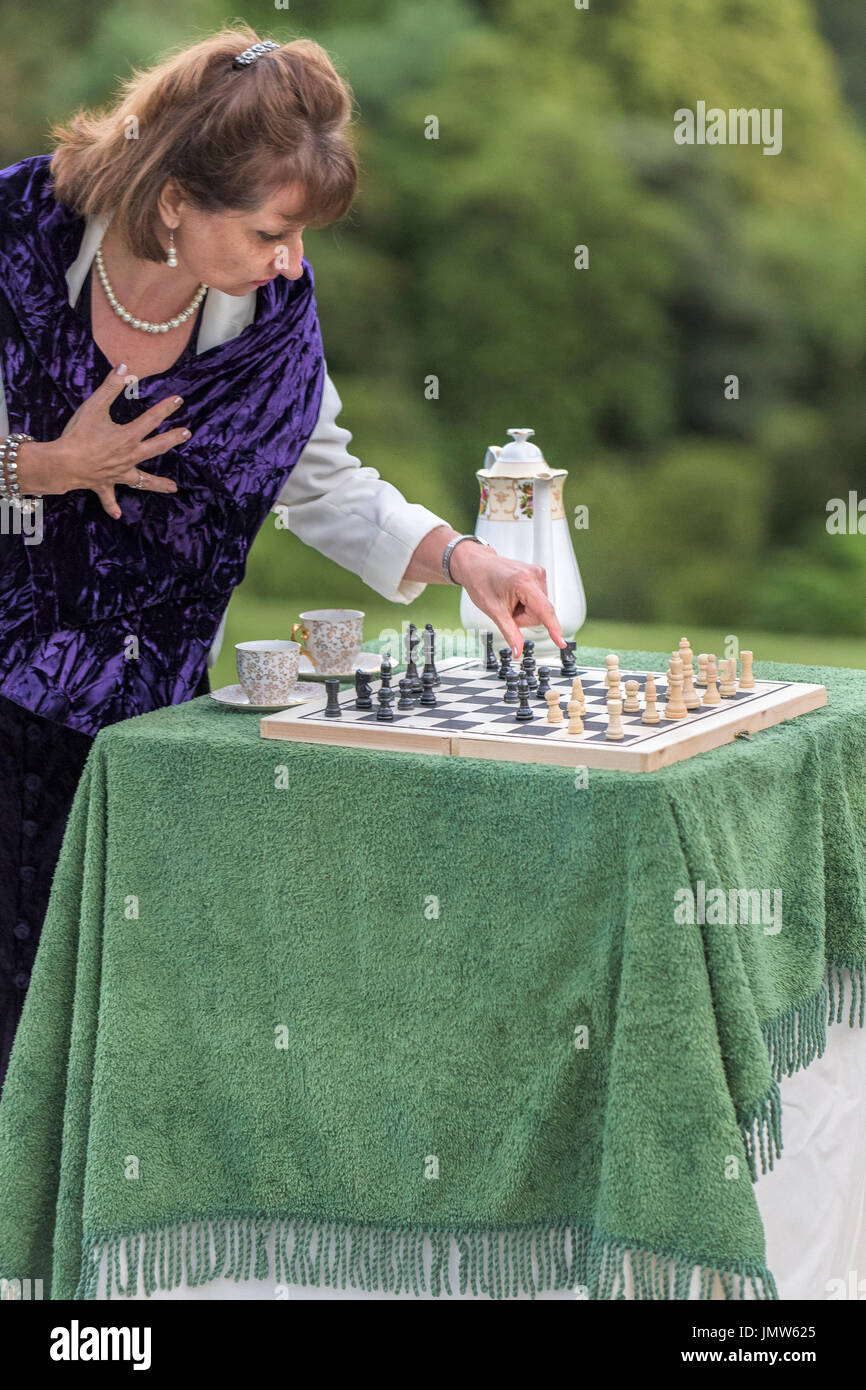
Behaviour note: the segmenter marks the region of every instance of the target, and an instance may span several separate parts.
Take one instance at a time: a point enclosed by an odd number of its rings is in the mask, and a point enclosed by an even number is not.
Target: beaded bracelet
[[[12,501],[25,512],[33,512],[35,505],[35,498],[41,499],[41,493],[23,498],[20,494],[17,472],[17,453],[21,443],[33,439],[29,434],[17,432],[7,436],[0,446],[0,500]]]

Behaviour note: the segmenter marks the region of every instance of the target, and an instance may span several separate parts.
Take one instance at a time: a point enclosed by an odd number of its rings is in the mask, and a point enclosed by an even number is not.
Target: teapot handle
[[[488,471],[493,463],[497,460],[501,450],[501,445],[488,446],[484,459],[483,468]]]

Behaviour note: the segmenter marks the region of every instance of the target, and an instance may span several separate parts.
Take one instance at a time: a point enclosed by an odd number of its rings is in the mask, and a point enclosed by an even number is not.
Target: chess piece
[[[622,702],[623,698],[620,682],[620,673],[618,667],[612,674],[606,697],[608,701],[612,699]]]
[[[624,735],[622,723],[622,702],[618,700],[608,700],[608,724],[605,736],[607,740],[621,740]]]
[[[722,703],[717,684],[716,654],[707,654],[706,681],[707,688],[703,698],[703,705],[710,706]]]
[[[441,677],[436,668],[435,661],[435,631],[432,624],[428,622],[425,626],[425,664],[424,669],[429,670],[433,677],[433,686],[438,687],[441,683]]]
[[[573,700],[568,702],[568,712],[569,716],[567,730],[568,734],[573,735],[580,735],[584,733],[584,727],[582,719],[582,710],[579,703]]]
[[[552,724],[563,723],[563,713],[559,700],[559,696],[556,690],[551,689],[546,693],[545,698],[548,707],[547,716],[547,721]]]
[[[739,690],[751,690],[755,689],[755,680],[753,672],[753,652],[750,650],[744,650],[740,652],[741,670],[739,685]]]
[[[538,680],[535,674],[536,664],[534,656],[534,640],[525,640],[523,650],[521,668],[527,679],[530,694],[537,692]]]
[[[640,708],[638,696],[639,686],[639,681],[632,679],[628,679],[625,683],[626,698],[623,704],[623,712],[628,713],[634,713],[639,712]]]
[[[414,708],[416,704],[416,697],[413,690],[411,680],[407,677],[403,677],[398,680],[400,695],[397,705],[397,710],[406,710]]]
[[[392,670],[392,666],[390,656],[390,651],[383,654],[380,665],[380,677],[381,687],[391,688]]]
[[[581,707],[581,714],[585,714],[585,698],[581,679],[578,675],[572,678],[571,700],[579,703]]]
[[[673,676],[679,676],[682,681],[683,677],[683,662],[681,657],[679,651],[675,651],[671,655],[667,672],[668,684]]]
[[[395,716],[391,705],[394,699],[395,692],[390,684],[381,684],[377,693],[378,707],[376,715],[377,721],[390,722],[394,722]]]
[[[605,659],[606,670],[605,681],[605,686],[609,689],[611,685],[615,683],[618,685],[620,681],[619,660],[618,656],[614,654],[609,654]]]
[[[565,647],[560,650],[560,674],[564,677],[574,676],[576,668],[576,662],[575,653],[577,642],[572,639],[566,641]]]
[[[676,673],[670,676],[668,684],[668,697],[664,712],[666,719],[678,719],[686,717],[687,709],[683,699],[683,675]],[[682,663],[678,660],[677,664],[681,667]]]
[[[698,674],[695,681],[696,686],[701,687],[705,687],[707,683],[706,674],[706,670],[708,659],[707,654],[699,654],[697,659],[698,665]]]
[[[518,678],[519,674],[516,668],[511,666],[508,671],[506,679],[506,689],[503,696],[504,702],[511,704],[515,704],[519,703],[518,687]]]
[[[327,697],[327,703],[324,712],[325,718],[338,718],[342,717],[342,711],[338,700],[340,685],[339,677],[329,677],[324,681]]]
[[[683,682],[683,699],[687,709],[692,710],[700,708],[701,700],[694,684],[694,671],[691,662],[686,662],[683,668],[684,673]]]
[[[415,623],[409,623],[406,641],[406,667],[404,679],[408,680],[411,693],[420,695],[421,687],[421,682],[417,667],[416,654],[419,640]]]
[[[736,661],[735,657],[723,660],[721,667],[721,678],[719,686],[719,694],[724,699],[729,699],[735,696],[737,692]]]
[[[489,631],[485,633],[485,669],[488,671],[497,671],[497,663],[494,651],[494,633]]]
[[[502,680],[506,680],[511,663],[512,655],[511,647],[504,647],[499,650],[500,665],[498,672],[498,679]]]
[[[644,693],[645,699],[642,723],[652,725],[660,722],[660,715],[656,706],[657,692],[653,674],[647,672]]]
[[[682,637],[679,644],[679,653],[683,662],[684,673],[685,675],[687,667],[692,669],[692,677],[694,677],[694,654],[690,646],[688,638]]]
[[[371,690],[372,686],[372,679],[370,674],[366,671],[358,669],[355,673],[355,687],[356,693],[355,706],[356,710],[371,710],[373,707]]]
[[[546,666],[540,666],[538,669],[538,682],[537,689],[535,693],[538,700],[543,701],[550,687],[550,669]]]
[[[529,703],[529,687],[527,677],[522,671],[518,676],[517,689],[519,701],[519,707],[515,713],[515,719],[519,721],[526,721],[534,719],[534,714]]]
[[[437,706],[438,702],[434,687],[435,683],[435,673],[425,670],[422,675],[422,692],[420,698],[420,705],[423,707],[432,707]]]

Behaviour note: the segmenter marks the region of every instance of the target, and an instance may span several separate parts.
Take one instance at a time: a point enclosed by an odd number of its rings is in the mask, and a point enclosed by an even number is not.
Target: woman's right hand
[[[128,424],[118,425],[110,418],[109,407],[124,388],[127,372],[125,364],[111,372],[70,418],[59,438],[46,444],[23,442],[19,448],[19,474],[22,496],[28,492],[63,493],[83,487],[95,491],[106,511],[116,520],[122,515],[113,489],[119,484],[135,485],[141,483],[144,489],[167,493],[177,492],[177,487],[173,480],[142,471],[137,465],[176,446],[189,437],[189,431],[180,427],[166,431],[150,439],[145,438],[181,404],[181,398],[173,396],[158,402]],[[28,468],[28,450],[33,464],[32,477]]]

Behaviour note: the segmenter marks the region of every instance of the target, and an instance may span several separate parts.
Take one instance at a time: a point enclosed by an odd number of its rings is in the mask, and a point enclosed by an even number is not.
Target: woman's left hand
[[[510,644],[515,656],[519,656],[523,645],[521,627],[544,626],[558,647],[565,647],[565,640],[546,590],[546,575],[543,567],[509,559],[471,541],[464,541],[451,552],[450,567],[452,576],[466,591],[477,608],[488,616]]]

